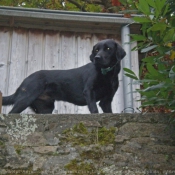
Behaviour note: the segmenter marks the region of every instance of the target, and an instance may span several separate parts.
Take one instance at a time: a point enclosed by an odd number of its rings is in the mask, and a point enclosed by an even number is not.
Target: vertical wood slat
[[[0,90],[0,114],[2,111],[2,92]]]
[[[61,60],[60,55],[60,44],[61,46],[60,39],[60,33],[58,32],[47,32],[49,33],[45,34],[45,38],[44,55],[44,69],[51,70],[59,69],[59,65],[61,64],[60,61]],[[53,112],[53,113],[57,114],[58,112],[58,102],[55,102],[55,108]]]
[[[122,68],[121,66],[121,70],[118,76],[119,80],[119,85],[118,89],[113,98],[112,105],[113,113],[122,113],[124,108],[124,104],[123,91],[123,87],[124,89],[123,84],[123,73]]]
[[[28,54],[28,69],[27,74],[29,75],[35,72],[36,71],[41,70],[43,65],[43,32],[42,32],[35,30],[30,30],[29,33],[29,37]]]
[[[83,34],[85,35],[78,36],[77,41],[77,67],[83,66],[84,65],[88,63],[89,61],[90,63],[89,56],[92,50],[92,46],[91,39],[92,41],[92,36],[88,34]],[[90,113],[87,106],[76,106],[75,109],[75,113],[88,114]]]
[[[77,67],[76,62],[77,55],[76,54],[76,40],[75,35],[72,35],[72,33],[64,33],[66,34],[61,34],[61,64],[59,68],[62,69],[71,69]],[[61,101],[57,103],[59,107],[58,109],[58,113],[74,113],[75,105],[72,104],[67,102],[61,102]]]
[[[52,70],[60,68],[59,67],[59,63],[60,57],[59,53],[60,51],[59,47],[60,49],[60,41],[59,43],[60,39],[59,32],[52,34],[48,33],[45,37],[45,41],[44,52],[43,50],[44,54],[44,69]]]
[[[16,89],[21,83],[25,77],[25,65],[26,49],[25,51],[26,43],[26,30],[24,29],[14,29],[12,35],[11,48],[10,52],[11,52],[10,56],[9,73],[8,77],[10,81],[9,82],[8,90],[8,94],[13,94],[16,90]],[[9,106],[7,108],[7,113],[13,107]]]
[[[26,61],[27,61],[26,67],[27,71],[27,76],[28,76],[35,72],[39,70],[44,69],[44,51],[43,53],[45,43],[44,34],[44,32],[40,30],[29,30],[28,35],[28,48],[27,46],[28,53]],[[29,108],[28,108],[22,113],[35,113]]]
[[[0,28],[0,90],[2,91],[3,95],[7,95],[8,93],[8,69],[9,61],[8,63],[9,52],[11,48],[10,46],[11,40],[11,30],[8,30],[10,29],[3,27],[5,28]],[[6,113],[6,108],[4,107],[2,107],[2,113]]]
[[[9,76],[10,80],[9,93],[11,94],[15,92],[14,88],[16,89],[20,84],[25,77],[25,58],[26,52],[25,54],[26,38],[26,32],[24,31],[20,31],[18,30],[13,32],[12,41],[11,59],[10,68],[10,74]]]

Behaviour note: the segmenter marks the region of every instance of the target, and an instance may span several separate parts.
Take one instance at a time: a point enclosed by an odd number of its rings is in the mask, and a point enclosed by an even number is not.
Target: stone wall
[[[109,114],[87,115],[4,115],[0,114],[0,175],[62,175],[66,174],[73,175],[134,175],[154,174],[171,175],[175,175],[175,126],[169,123],[170,119],[167,115],[153,114]]]

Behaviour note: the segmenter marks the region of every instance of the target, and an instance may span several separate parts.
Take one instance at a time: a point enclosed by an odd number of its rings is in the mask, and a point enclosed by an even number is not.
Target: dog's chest
[[[113,90],[112,85],[112,81],[111,77],[99,77],[95,83],[94,84],[94,90],[97,97],[97,98],[101,98],[107,94],[112,93],[112,88]]]

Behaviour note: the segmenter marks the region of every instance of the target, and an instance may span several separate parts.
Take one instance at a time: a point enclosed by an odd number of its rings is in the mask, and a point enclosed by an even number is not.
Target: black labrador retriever
[[[27,77],[17,89],[15,93],[9,96],[3,97],[2,104],[5,105],[14,105],[10,113],[20,113],[28,107],[32,108],[36,113],[44,114],[51,113],[54,108],[54,104],[55,100],[62,101],[66,101],[78,105],[82,106],[87,105],[91,113],[98,113],[98,109],[96,104],[97,100],[101,102],[99,104],[102,109],[104,113],[112,113],[111,104],[114,95],[118,88],[119,83],[118,80],[118,75],[120,71],[120,62],[126,54],[122,47],[112,39],[108,39],[98,42],[93,48],[91,56],[90,54],[90,59],[92,62],[78,68],[67,70],[41,70],[34,73]]]

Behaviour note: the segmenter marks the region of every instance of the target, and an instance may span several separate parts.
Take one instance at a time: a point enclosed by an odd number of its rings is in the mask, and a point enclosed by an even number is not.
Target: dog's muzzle
[[[96,55],[94,58],[94,63],[96,64],[100,63],[102,58],[101,57],[100,55]]]

